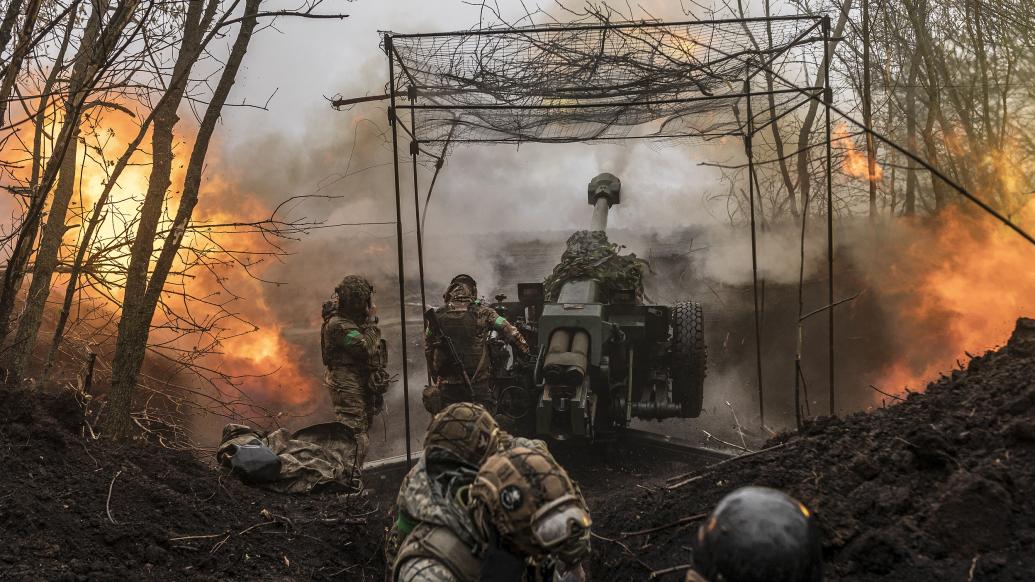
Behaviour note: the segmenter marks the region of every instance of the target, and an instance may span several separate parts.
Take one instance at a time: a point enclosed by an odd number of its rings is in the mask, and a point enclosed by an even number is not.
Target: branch
[[[282,11],[262,12],[252,16],[244,16],[237,18],[224,21],[219,26],[220,28],[243,21],[247,18],[274,17],[283,16],[288,16],[313,19],[343,19],[350,16],[346,14],[312,14],[308,12],[300,12],[288,10]]]

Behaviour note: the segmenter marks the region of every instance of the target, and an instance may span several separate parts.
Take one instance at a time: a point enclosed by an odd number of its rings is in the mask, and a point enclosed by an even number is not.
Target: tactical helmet
[[[575,486],[563,468],[550,456],[540,451],[522,447],[516,447],[496,454],[486,460],[470,490],[470,498],[475,510],[476,522],[483,528],[490,524],[507,544],[526,555],[536,558],[551,554],[558,556],[566,565],[576,564],[588,555],[591,520],[589,513]]]
[[[694,556],[695,570],[709,582],[817,582],[822,580],[821,546],[817,527],[809,509],[801,503],[781,492],[770,488],[752,486],[739,489],[723,498],[696,534]]]
[[[472,300],[477,297],[477,284],[474,278],[466,274],[458,274],[450,282],[444,295],[445,301]]]
[[[447,451],[473,467],[479,467],[488,456],[497,451],[499,428],[494,418],[482,405],[463,402],[450,405],[434,416],[429,426],[425,440],[425,450],[438,449]]]
[[[365,318],[367,308],[374,290],[373,286],[365,278],[355,275],[350,275],[343,278],[335,290],[338,300],[340,309],[348,316],[353,317]]]

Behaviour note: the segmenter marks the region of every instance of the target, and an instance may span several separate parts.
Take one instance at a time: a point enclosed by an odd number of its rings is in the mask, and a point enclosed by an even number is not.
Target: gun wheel
[[[672,338],[670,368],[672,391],[675,402],[681,405],[683,417],[699,417],[703,406],[703,386],[707,368],[707,352],[704,335],[703,310],[699,303],[690,301],[676,303],[672,311],[671,326]]]

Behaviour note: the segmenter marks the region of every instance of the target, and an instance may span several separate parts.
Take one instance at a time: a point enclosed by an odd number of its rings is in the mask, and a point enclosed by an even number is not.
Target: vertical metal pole
[[[833,220],[832,139],[831,114],[832,96],[832,89],[830,83],[830,65],[832,60],[830,41],[830,16],[823,16],[824,58],[824,72],[826,153],[827,203],[827,260],[828,282],[828,326],[829,374],[829,413],[832,417],[836,414],[835,387],[834,306],[834,261]]]
[[[862,5],[863,68],[863,116],[866,129],[865,133],[867,157],[867,174],[869,193],[869,216],[871,223],[877,220],[876,166],[876,145],[871,132],[872,126],[872,90],[870,56],[871,52],[869,1],[863,0]]]
[[[415,218],[417,241],[417,246],[422,320],[422,331],[426,330],[426,322],[423,317],[427,310],[423,252],[423,229],[420,211],[417,166],[417,157],[419,153],[419,144],[415,119],[415,108],[411,107],[411,132],[413,139],[410,144]],[[411,106],[415,105],[417,94],[416,87],[411,84],[408,90],[408,96]],[[432,385],[431,369],[426,367],[426,380],[428,385]],[[421,338],[427,340],[423,332]]]
[[[761,339],[761,326],[759,308],[759,296],[757,246],[755,201],[755,174],[753,158],[753,112],[751,100],[750,71],[750,63],[748,63],[744,88],[746,99],[746,112],[747,116],[745,138],[745,145],[748,161],[749,203],[750,213],[751,245],[754,312],[755,342],[760,425],[764,426],[764,399]]]
[[[405,303],[405,280],[401,198],[399,168],[397,147],[398,143],[397,132],[397,112],[395,98],[396,91],[394,73],[394,61],[395,55],[392,38],[389,34],[385,34],[385,51],[389,59],[389,86],[390,106],[388,115],[392,134],[394,179],[396,211],[398,274],[400,321],[400,326],[402,353],[402,371],[404,410],[405,445],[407,467],[410,467],[412,456],[410,439],[411,435],[409,397],[407,331],[407,327]]]
[[[415,120],[415,108],[411,108],[411,131],[413,138],[410,147],[413,183],[414,205],[417,240],[417,246],[422,314],[427,311],[423,254],[423,246],[422,223],[420,215],[420,207],[418,186],[417,159],[419,152],[419,145]],[[416,87],[411,85],[408,90],[408,97],[411,105],[415,105],[417,94]]]

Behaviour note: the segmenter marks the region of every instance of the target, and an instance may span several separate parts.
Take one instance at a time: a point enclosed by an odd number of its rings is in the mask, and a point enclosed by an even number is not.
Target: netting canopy
[[[414,109],[413,132],[420,142],[463,141],[500,142],[564,142],[641,137],[677,139],[707,139],[743,133],[745,99],[752,99],[756,111],[766,110],[767,116],[781,116],[810,99],[803,91],[819,91],[819,62],[824,48],[820,21],[809,16],[752,20],[543,26],[412,35],[389,33],[394,72],[391,84],[399,91],[416,89],[416,99],[398,107]],[[767,71],[772,88],[764,81]]]
[[[342,104],[389,98],[395,194],[403,389],[407,455],[410,459],[410,423],[404,240],[398,147],[401,131],[409,134],[422,310],[426,311],[418,157],[426,153],[437,159],[424,204],[425,209],[451,143],[595,142],[626,139],[703,140],[743,136],[749,176],[755,174],[751,136],[808,102],[825,102],[827,208],[832,208],[829,69],[830,22],[828,17],[788,16],[687,22],[610,22],[482,29],[444,33],[384,34],[384,48],[389,58],[389,79],[387,96],[342,100]],[[578,232],[546,286],[554,289],[564,280],[589,274],[614,288],[642,290],[642,262],[633,255],[623,256],[606,239],[590,240]],[[748,179],[753,273],[757,274],[754,179]],[[828,214],[829,304],[833,305],[833,261],[832,222]],[[761,417],[762,385],[760,334],[756,333]],[[437,157],[420,146],[436,142],[445,144]],[[833,396],[833,343],[830,339],[831,392]],[[758,284],[755,276],[756,331],[758,323]],[[833,338],[833,309],[829,310],[829,338]]]

